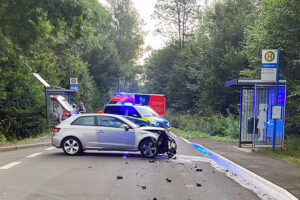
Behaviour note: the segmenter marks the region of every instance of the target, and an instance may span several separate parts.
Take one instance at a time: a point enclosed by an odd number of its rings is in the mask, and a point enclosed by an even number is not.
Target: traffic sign
[[[74,91],[78,92],[78,79],[76,78],[70,78],[69,81],[69,85],[70,89],[74,90]]]
[[[262,64],[277,64],[278,62],[278,50],[262,50]]]
[[[278,71],[279,63],[279,50],[271,50],[265,49],[267,50],[262,50],[262,56],[261,75],[261,80],[267,81],[271,81],[276,82],[277,75]]]

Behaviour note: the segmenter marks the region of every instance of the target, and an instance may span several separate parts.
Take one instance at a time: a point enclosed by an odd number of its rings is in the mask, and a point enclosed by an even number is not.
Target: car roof
[[[138,127],[138,125],[137,125],[131,121],[127,119],[121,115],[110,114],[100,113],[102,114],[96,113],[90,113],[86,114],[77,114],[70,117],[65,120],[61,123],[59,125],[69,124],[73,122],[75,120],[80,117],[91,116],[106,116],[118,118],[124,121],[130,125],[136,127]]]

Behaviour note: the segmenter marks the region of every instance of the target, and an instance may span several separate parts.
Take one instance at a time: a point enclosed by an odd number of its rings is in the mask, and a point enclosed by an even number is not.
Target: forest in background
[[[208,123],[220,122],[213,128],[214,134],[236,134],[239,97],[238,91],[231,88],[225,88],[224,83],[235,78],[260,78],[261,49],[281,49],[280,72],[280,79],[287,79],[287,93],[286,130],[288,134],[299,134],[300,124],[300,73],[299,66],[300,44],[299,40],[300,4],[299,0],[219,0],[204,6],[195,0],[157,0],[153,17],[159,21],[156,32],[168,40],[164,48],[154,51],[142,66],[136,62],[145,51],[142,47],[145,34],[142,29],[143,23],[130,0],[109,0],[106,8],[96,0],[56,0],[50,1],[28,0],[0,0],[0,141],[25,138],[44,132],[46,128],[44,94],[43,88],[31,74],[35,72],[39,74],[54,86],[68,88],[69,77],[77,77],[79,82],[79,93],[72,97],[74,102],[84,101],[89,112],[95,112],[101,108],[116,91],[158,93],[166,94],[168,110],[175,126],[188,128],[203,127]],[[178,124],[185,119],[186,124]]]

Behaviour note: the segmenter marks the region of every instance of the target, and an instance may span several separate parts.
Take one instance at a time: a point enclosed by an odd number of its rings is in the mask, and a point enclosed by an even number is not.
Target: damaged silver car
[[[69,155],[77,155],[86,150],[101,150],[136,151],[141,151],[142,156],[151,158],[156,156],[158,154],[167,153],[169,157],[171,157],[176,154],[176,143],[174,139],[170,137],[168,132],[165,128],[151,127],[140,127],[122,116],[109,114],[83,114],[79,115],[74,115],[68,118],[54,128],[52,138],[52,145],[58,148],[62,148],[65,153]]]

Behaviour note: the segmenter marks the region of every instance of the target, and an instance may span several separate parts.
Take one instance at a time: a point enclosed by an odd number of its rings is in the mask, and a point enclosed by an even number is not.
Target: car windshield
[[[159,117],[159,115],[151,108],[147,106],[136,106],[135,108],[137,109],[142,116],[147,117],[156,116],[154,117]]]

